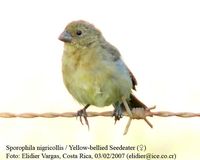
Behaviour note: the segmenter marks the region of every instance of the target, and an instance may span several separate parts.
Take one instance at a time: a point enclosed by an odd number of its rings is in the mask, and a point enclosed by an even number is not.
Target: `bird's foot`
[[[83,123],[82,116],[84,118],[85,122],[85,123],[88,127],[89,130],[89,122],[88,122],[86,109],[89,107],[87,106],[77,112],[77,117],[81,118],[80,119],[81,124],[83,125]]]
[[[112,116],[114,116],[115,124],[117,124],[115,123],[123,117],[123,112],[121,107],[119,106],[120,107],[115,107],[114,111],[113,112]]]
[[[117,102],[113,104],[114,108],[114,110],[112,116],[114,116],[115,124],[117,124],[115,123],[123,117],[123,112],[124,114],[125,109],[123,105],[123,103],[119,102]]]

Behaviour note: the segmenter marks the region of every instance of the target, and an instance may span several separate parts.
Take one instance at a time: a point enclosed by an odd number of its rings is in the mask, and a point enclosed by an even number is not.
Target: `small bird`
[[[88,22],[81,20],[77,21],[74,21],[68,24],[62,33],[60,34],[59,39],[64,42],[64,48],[62,60],[62,71],[64,83],[70,94],[81,104],[85,106],[83,109],[77,112],[77,116],[80,116],[80,120],[83,125],[81,116],[85,117],[84,118],[86,123],[89,127],[86,110],[90,105],[101,107],[112,105],[114,106],[113,116],[115,116],[115,122],[121,118],[124,111],[124,106],[126,102],[128,104],[130,109],[137,107],[148,108],[144,104],[135,97],[132,91],[136,89],[137,82],[135,78],[122,59],[120,53],[117,48],[116,48],[108,42],[105,39],[100,31],[93,25]]]

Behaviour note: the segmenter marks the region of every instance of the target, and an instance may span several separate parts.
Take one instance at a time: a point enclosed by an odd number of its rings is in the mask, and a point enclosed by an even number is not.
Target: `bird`
[[[64,47],[62,59],[62,70],[63,80],[66,87],[69,92],[78,102],[85,107],[77,112],[77,116],[80,116],[80,120],[83,125],[82,116],[85,120],[85,123],[89,126],[86,109],[90,106],[103,107],[113,105],[114,108],[113,115],[115,118],[115,122],[121,118],[122,118],[125,106],[127,103],[130,109],[139,107],[147,109],[147,106],[143,103],[135,96],[133,91],[136,91],[136,87],[137,83],[136,79],[132,73],[123,60],[121,55],[118,49],[107,41],[104,37],[100,30],[90,23],[86,21],[82,20],[77,20],[71,22],[66,26],[64,30],[60,35],[58,39],[64,43]]]

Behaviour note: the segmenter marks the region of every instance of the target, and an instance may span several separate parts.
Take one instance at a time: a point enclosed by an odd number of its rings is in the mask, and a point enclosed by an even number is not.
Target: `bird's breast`
[[[74,98],[79,102],[83,104],[89,104],[97,106],[107,106],[119,100],[123,96],[127,97],[130,95],[132,84],[129,76],[127,72],[123,70],[118,69],[117,65],[113,61],[108,62],[103,60],[98,57],[93,56],[95,55],[89,55],[87,52],[87,55],[74,54],[72,55],[69,54],[63,55],[63,63],[62,67],[63,75],[64,82],[67,88]]]

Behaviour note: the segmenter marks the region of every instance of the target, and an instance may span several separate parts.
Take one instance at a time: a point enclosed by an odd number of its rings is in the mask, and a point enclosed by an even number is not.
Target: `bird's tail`
[[[127,100],[128,106],[129,104],[130,109],[135,108],[143,108],[145,109],[149,108],[134,95],[132,94],[131,93],[130,98],[131,99]]]

